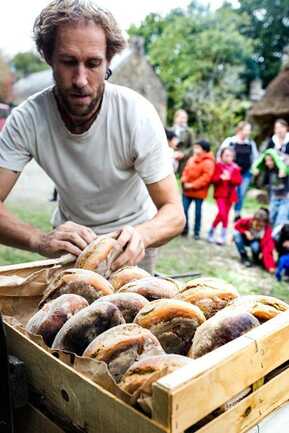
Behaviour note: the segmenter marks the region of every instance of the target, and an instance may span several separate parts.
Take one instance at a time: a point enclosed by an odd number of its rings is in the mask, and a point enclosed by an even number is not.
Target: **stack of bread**
[[[39,305],[39,311],[27,322],[26,329],[29,333],[42,336],[46,344],[54,350],[60,350],[106,363],[109,372],[120,388],[131,396],[134,403],[150,415],[151,407],[152,384],[161,377],[183,366],[193,363],[195,359],[240,336],[289,308],[285,302],[266,296],[241,296],[233,286],[217,278],[199,278],[189,282],[182,288],[173,280],[165,278],[156,278],[136,266],[125,267],[113,273],[111,269],[112,262],[121,251],[116,240],[107,237],[101,237],[86,248],[76,261],[76,268],[67,269],[57,274],[46,289]]]

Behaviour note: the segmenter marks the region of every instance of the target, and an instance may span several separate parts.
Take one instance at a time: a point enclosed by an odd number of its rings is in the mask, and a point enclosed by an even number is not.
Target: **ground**
[[[255,293],[269,294],[289,301],[289,283],[278,283],[273,276],[257,267],[245,268],[240,263],[234,247],[231,243],[225,247],[209,244],[204,239],[215,212],[215,208],[211,198],[205,205],[204,212],[202,236],[203,240],[194,241],[191,236],[187,238],[178,237],[160,249],[157,271],[163,274],[170,275],[178,273],[196,272],[205,275],[220,277],[233,284],[242,294]],[[22,219],[46,231],[50,229],[50,217],[55,205],[48,200],[53,190],[53,184],[33,162],[24,172],[9,199],[6,205]],[[19,263],[39,259],[39,255],[6,247],[0,246],[0,264]],[[257,204],[248,200],[246,204],[246,211],[250,212]]]

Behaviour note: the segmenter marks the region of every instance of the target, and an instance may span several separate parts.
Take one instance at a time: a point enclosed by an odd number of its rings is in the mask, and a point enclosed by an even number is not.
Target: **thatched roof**
[[[289,67],[285,67],[267,87],[264,97],[258,102],[254,104],[249,114],[253,121],[259,124],[264,134],[264,135],[271,134],[274,122],[278,118],[283,118],[289,121]]]

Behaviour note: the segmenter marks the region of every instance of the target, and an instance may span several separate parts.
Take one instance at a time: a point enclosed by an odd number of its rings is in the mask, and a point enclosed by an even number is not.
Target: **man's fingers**
[[[58,240],[68,241],[76,246],[81,250],[83,250],[88,244],[78,233],[74,232],[68,232],[56,231],[55,234],[55,238]]]
[[[66,241],[54,239],[51,243],[51,250],[52,248],[55,252],[55,255],[60,255],[64,252],[70,253],[76,256],[80,256],[78,255],[82,252],[78,247],[71,243]]]
[[[95,240],[97,236],[96,235],[93,230],[88,227],[83,226],[70,221],[69,221],[57,227],[56,231],[78,233],[79,236],[88,244]]]
[[[125,226],[120,232],[119,237],[118,235],[117,240],[122,248],[124,248],[126,245],[132,238],[135,232],[134,228],[130,226]]]
[[[134,265],[136,262],[136,260],[141,254],[143,257],[144,253],[144,247],[142,241],[139,237],[136,231],[122,254],[113,262],[112,267],[113,270],[116,270],[123,266],[128,265]]]

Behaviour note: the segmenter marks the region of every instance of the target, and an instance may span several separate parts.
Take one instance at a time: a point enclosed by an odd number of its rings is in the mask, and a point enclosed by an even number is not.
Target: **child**
[[[255,263],[258,263],[260,258],[265,269],[271,273],[275,272],[275,263],[273,255],[274,247],[274,241],[272,237],[272,230],[269,224],[269,214],[267,209],[261,208],[252,217],[242,218],[235,222],[233,239],[241,258],[241,261],[245,266],[250,267],[252,263],[247,254],[246,247],[250,247],[252,254],[252,258]]]
[[[267,149],[261,156],[254,165],[252,169],[253,174],[257,176],[260,172],[264,172],[265,176],[264,183],[267,187],[270,201],[270,218],[273,228],[283,224],[289,219],[289,183],[288,168],[283,161],[279,153],[273,149]]]
[[[222,226],[220,240],[217,244],[221,245],[225,244],[227,236],[227,229],[230,210],[233,204],[237,202],[238,197],[237,192],[237,186],[240,185],[242,180],[241,171],[238,165],[234,163],[234,151],[230,148],[223,148],[220,153],[220,160],[216,163],[214,175],[212,181],[214,185],[214,197],[216,201],[218,209],[218,212],[208,233],[208,242],[214,242],[214,232],[220,222]]]
[[[185,166],[181,179],[183,191],[183,203],[186,220],[186,225],[182,235],[188,234],[188,214],[189,208],[193,200],[195,203],[195,214],[194,235],[194,239],[196,240],[200,239],[201,220],[201,216],[203,200],[207,197],[208,191],[214,171],[215,164],[213,155],[210,151],[210,144],[204,140],[200,140],[193,145],[194,155],[190,157]]]
[[[165,131],[168,143],[169,149],[169,153],[172,160],[172,163],[175,174],[178,171],[179,161],[180,160],[184,157],[183,153],[177,150],[176,151],[178,144],[178,138],[176,134],[171,130],[169,130],[165,128]]]

